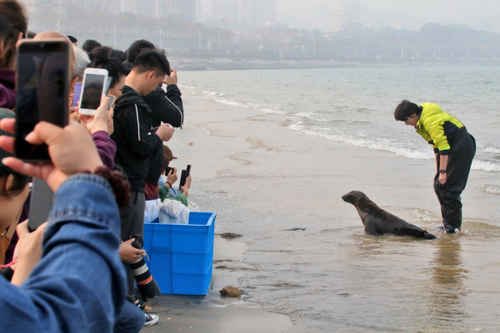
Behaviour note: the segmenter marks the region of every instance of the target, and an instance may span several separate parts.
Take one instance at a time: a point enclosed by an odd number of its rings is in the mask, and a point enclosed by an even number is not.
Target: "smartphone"
[[[181,172],[181,176],[179,185],[179,189],[181,189],[185,184],[187,176],[187,170],[183,169]]]
[[[36,145],[31,145],[24,138],[32,131],[38,122],[46,121],[61,127],[68,125],[69,111],[70,67],[69,44],[62,40],[22,40],[18,45],[16,72],[16,122],[15,153],[16,157],[28,161],[45,161],[50,160],[46,144]]]
[[[76,84],[75,82],[73,93],[72,107],[75,107],[79,105],[79,101],[81,93],[82,84],[81,82],[77,82]]]
[[[168,176],[170,172],[173,168],[171,167],[166,167],[165,174],[165,176]]]
[[[190,175],[191,165],[187,165],[186,169],[182,170],[181,173],[181,177],[179,185],[179,189],[180,188],[185,185],[187,177]]]
[[[106,94],[107,90],[106,86],[110,87],[109,86],[108,79],[108,72],[106,69],[98,68],[87,68],[84,73],[81,92],[80,96],[79,113],[86,115],[94,115],[101,102],[102,96]]]
[[[30,231],[34,231],[42,224],[48,220],[48,217],[53,204],[53,200],[54,194],[50,188],[42,179],[34,178],[33,180],[30,197],[30,202],[28,222],[28,226]]]

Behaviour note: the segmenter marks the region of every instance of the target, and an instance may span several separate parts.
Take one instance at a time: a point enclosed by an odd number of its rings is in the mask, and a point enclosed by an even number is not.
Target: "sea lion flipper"
[[[435,236],[420,228],[416,226],[410,224],[408,227],[403,227],[399,229],[399,234],[402,235],[408,235],[413,236],[417,238],[429,239],[433,239],[437,238]]]
[[[434,235],[426,231],[424,231],[424,237],[422,238],[427,239],[435,239],[438,238]]]

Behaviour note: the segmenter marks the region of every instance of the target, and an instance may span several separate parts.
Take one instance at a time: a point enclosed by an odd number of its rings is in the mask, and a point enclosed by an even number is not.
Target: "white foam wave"
[[[487,147],[483,150],[488,153],[500,154],[500,149],[495,147]]]
[[[208,90],[203,90],[202,92],[205,96],[212,97],[223,97],[225,96],[224,93]]]
[[[304,134],[317,136],[325,138],[333,141],[345,143],[355,146],[360,147],[371,149],[373,150],[386,151],[394,153],[397,155],[412,159],[432,159],[433,157],[432,153],[403,148],[392,146],[390,144],[387,140],[374,141],[367,139],[359,138],[355,138],[347,136],[326,134],[304,129],[302,122],[298,122],[289,126],[290,129],[303,132]]]
[[[281,115],[286,113],[285,112],[269,108],[265,107],[264,108],[260,108],[260,112],[261,111],[268,114],[277,114]]]
[[[297,121],[287,127],[295,131],[299,131],[307,135],[318,136],[334,141],[348,144],[359,147],[367,148],[373,150],[385,151],[393,153],[397,155],[411,159],[434,159],[434,154],[430,150],[422,151],[413,149],[397,147],[393,143],[386,139],[374,139],[356,138],[344,135],[334,135],[306,129],[302,121]],[[492,162],[480,160],[474,160],[471,167],[474,170],[490,172],[500,172],[500,164]]]
[[[185,84],[178,84],[179,88],[184,89],[189,89],[193,90],[198,88],[195,86],[193,86]]]
[[[472,164],[472,170],[477,170],[489,172],[500,172],[500,165],[497,164],[492,162],[479,160],[474,160]]]
[[[296,113],[295,116],[300,117],[302,117],[312,119],[314,117],[314,113],[310,112],[298,112],[300,113]]]
[[[218,103],[231,106],[246,108],[249,106],[243,103],[228,99],[222,98],[214,98],[214,100]]]
[[[500,195],[500,186],[492,185],[487,185],[484,187],[484,191],[487,193],[491,194]]]
[[[287,127],[295,131],[301,131],[305,132],[305,134],[307,134],[311,135],[313,133],[307,133],[308,131],[303,131],[304,126],[303,125],[302,121],[298,121],[298,122],[292,124]],[[318,135],[318,133],[314,133],[314,135]]]

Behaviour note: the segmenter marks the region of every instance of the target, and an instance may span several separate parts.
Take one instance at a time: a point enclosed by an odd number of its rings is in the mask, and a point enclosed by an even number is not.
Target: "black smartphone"
[[[190,175],[191,165],[187,165],[186,169],[185,169],[181,171],[181,176],[180,180],[179,187],[180,188],[185,185],[187,177]]]
[[[26,135],[32,131],[38,122],[46,121],[61,127],[68,125],[69,110],[70,69],[69,44],[62,40],[47,40],[43,41],[23,40],[18,45],[16,76],[16,126],[15,151],[16,157],[28,161],[45,161],[50,160],[46,144],[32,145],[25,140]]]
[[[181,189],[185,184],[187,176],[187,170],[183,169],[181,172],[181,176],[179,184],[179,189]]]
[[[30,197],[30,204],[28,222],[28,227],[30,231],[34,231],[42,224],[48,220],[48,217],[53,204],[53,200],[54,194],[50,188],[42,179],[34,178],[33,180]]]
[[[173,168],[171,167],[166,167],[165,174],[165,176],[168,176],[170,172]]]

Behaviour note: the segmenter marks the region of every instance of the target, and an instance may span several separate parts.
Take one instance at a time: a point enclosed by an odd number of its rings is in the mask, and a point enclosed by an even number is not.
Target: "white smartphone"
[[[108,72],[106,69],[96,68],[89,68],[85,69],[80,96],[79,107],[79,113],[86,115],[94,115],[96,111],[100,104],[102,96],[106,94],[109,87]]]

